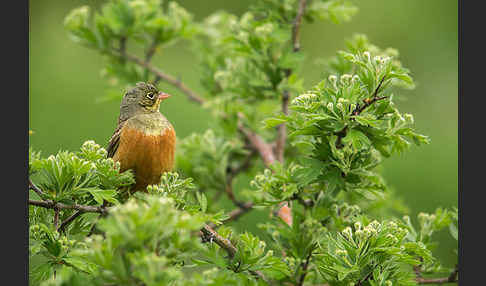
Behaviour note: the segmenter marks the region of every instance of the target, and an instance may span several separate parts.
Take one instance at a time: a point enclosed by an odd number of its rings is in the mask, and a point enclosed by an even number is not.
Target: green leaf
[[[287,119],[283,118],[269,118],[264,121],[265,127],[266,128],[271,128],[276,127],[276,126],[281,124],[287,122]]]
[[[342,139],[343,142],[347,144],[351,144],[355,150],[360,150],[364,148],[368,148],[371,144],[371,142],[367,136],[363,133],[362,132],[355,129],[352,129],[348,131],[346,136]]]
[[[297,52],[291,52],[291,51],[286,53],[280,58],[279,62],[279,66],[286,69],[294,69],[305,60],[305,56],[303,53]]]
[[[103,200],[105,200],[111,203],[117,204],[119,203],[117,199],[115,198],[116,194],[116,190],[111,190],[91,189],[86,189],[93,197],[94,200],[99,204],[103,204]]]
[[[196,192],[197,199],[201,207],[201,211],[204,213],[206,212],[207,208],[207,199],[204,193]]]

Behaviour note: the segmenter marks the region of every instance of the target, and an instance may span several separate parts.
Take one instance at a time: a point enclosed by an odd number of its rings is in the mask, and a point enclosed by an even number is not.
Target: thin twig
[[[58,229],[59,232],[65,232],[66,227],[75,219],[79,216],[84,213],[83,211],[79,210],[69,217],[62,222]]]
[[[231,175],[231,179],[232,179],[242,172],[245,171],[251,167],[251,161],[254,156],[256,153],[254,149],[251,149],[250,152],[242,163],[238,166],[236,168],[230,169],[229,174],[230,177]]]
[[[53,222],[54,226],[54,229],[57,229],[59,218],[59,213],[60,211],[58,207],[54,207],[54,218]]]
[[[85,212],[98,213],[102,213],[102,214],[107,212],[107,209],[102,207],[93,206],[79,205],[77,204],[69,205],[62,203],[57,203],[53,201],[49,200],[44,201],[32,200],[29,199],[29,204],[32,205],[46,208],[63,210],[64,209],[72,209],[79,210]]]
[[[122,56],[121,58],[122,62],[124,62],[126,53],[126,47],[127,37],[125,36],[121,36],[119,40],[119,49]]]
[[[157,35],[153,40],[145,55],[145,62],[148,63],[150,62],[157,49],[159,43]]]
[[[277,127],[278,132],[277,135],[275,152],[276,154],[277,160],[283,163],[284,159],[284,155],[285,147],[287,136],[287,130],[286,125],[287,124],[283,123]],[[281,106],[282,108],[282,112],[286,115],[288,115],[288,109],[290,94],[288,90],[285,90],[282,97],[282,102]]]
[[[204,225],[202,229],[201,230],[203,241],[204,242],[214,242],[223,249],[227,252],[230,258],[233,258],[237,251],[236,247],[233,246],[231,242],[227,239],[221,236],[215,231],[210,227],[208,225]]]
[[[298,52],[300,49],[300,29],[302,21],[302,18],[305,12],[306,4],[307,4],[306,0],[300,0],[297,14],[292,24],[292,38],[293,52]],[[275,151],[277,160],[283,163],[284,159],[284,155],[285,147],[287,136],[287,131],[286,124],[285,123],[278,125],[277,130],[276,149]],[[282,97],[282,110],[283,114],[288,115],[288,107],[290,99],[290,94],[288,90],[284,90]],[[290,69],[286,69],[285,72],[286,79],[290,77],[293,71]]]
[[[258,279],[260,279],[267,283],[267,284],[272,285],[271,281],[266,278],[263,273],[259,271],[249,270],[250,273]]]
[[[254,149],[259,153],[261,158],[262,158],[263,162],[266,167],[269,167],[276,161],[275,156],[272,149],[272,146],[263,140],[259,135],[243,126],[244,125],[239,125],[238,128],[245,136],[249,141]]]
[[[44,192],[34,184],[30,178],[30,177],[28,178],[29,184],[29,189],[31,189],[37,193],[42,199],[44,195]]]
[[[455,283],[459,282],[458,277],[458,267],[457,264],[455,268],[448,277],[436,278],[429,278],[417,277],[415,281],[419,284],[440,284],[451,283]]]
[[[181,81],[170,75],[165,73],[151,64],[136,56],[131,54],[127,53],[123,56],[122,52],[115,50],[111,50],[119,56],[126,58],[126,59],[146,68],[157,76],[163,80],[176,87],[187,95],[189,99],[200,104],[204,104],[204,100],[200,97],[191,89],[181,82]]]
[[[252,209],[254,204],[251,202],[248,202],[244,203],[240,206],[234,210],[229,213],[228,214],[229,217],[221,222],[225,223],[237,220],[239,218],[243,215],[248,212]],[[219,227],[212,223],[208,223],[208,227],[209,226],[214,229],[218,228],[216,227]]]
[[[352,115],[356,115],[354,116],[361,114],[364,110],[365,109],[370,106],[377,101],[387,98],[386,96],[381,97],[377,97],[377,95],[385,79],[385,75],[380,81],[376,89],[375,90],[371,99],[365,99],[362,106],[357,106],[354,111],[353,109]]]
[[[307,0],[300,0],[299,2],[299,6],[297,15],[295,19],[294,20],[292,30],[292,36],[293,48],[294,52],[296,52],[300,50],[300,29],[303,15],[304,15],[307,2],[305,1]]]
[[[302,286],[304,282],[306,276],[308,272],[307,270],[309,265],[310,259],[311,259],[314,248],[312,248],[309,253],[307,257],[306,258],[305,262],[302,267],[302,270],[303,272],[300,277],[297,285],[300,286]]]
[[[243,204],[236,209],[232,211],[228,214],[229,216],[229,218],[223,221],[224,223],[237,220],[239,217],[246,213],[253,208],[253,204],[252,202],[248,202]]]
[[[236,168],[230,168],[227,173],[225,191],[229,199],[237,206],[241,208],[245,207],[244,206],[244,203],[237,200],[233,192],[233,189],[232,184],[235,177],[241,172],[247,169],[251,166],[251,160],[256,151],[252,150],[241,164]]]
[[[377,97],[379,91],[385,79],[385,77],[383,77],[380,81],[376,89],[374,90],[373,95],[371,99],[367,98],[364,101],[363,99],[363,103],[360,107],[359,103],[354,110],[350,113],[354,116],[360,115],[365,109],[373,104],[378,101],[384,99],[388,98],[387,96]],[[342,138],[343,138],[347,135],[347,131],[348,127],[347,125],[340,131],[335,133],[337,136],[336,144],[336,148],[340,149],[341,148],[345,146],[342,143]],[[351,118],[352,121],[355,118]]]

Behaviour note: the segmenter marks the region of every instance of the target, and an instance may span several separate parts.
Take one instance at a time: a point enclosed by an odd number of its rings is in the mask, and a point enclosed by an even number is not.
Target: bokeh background
[[[415,114],[416,130],[431,137],[431,145],[414,147],[403,155],[396,155],[384,162],[384,177],[410,208],[412,217],[420,211],[433,212],[436,208],[457,206],[458,184],[458,2],[453,0],[367,0],[355,2],[360,10],[351,22],[338,25],[329,23],[303,24],[301,45],[307,56],[307,63],[303,71],[306,87],[310,87],[321,79],[322,72],[321,67],[315,64],[316,58],[327,58],[333,56],[337,50],[344,48],[344,40],[356,33],[365,33],[373,44],[383,48],[392,47],[399,50],[403,64],[410,69],[418,87],[411,91],[404,91],[408,100],[398,102],[398,107],[404,112]],[[29,68],[29,126],[35,132],[30,138],[30,144],[44,156],[63,150],[77,150],[85,140],[92,139],[104,146],[115,128],[119,107],[119,102],[97,102],[111,86],[100,75],[104,60],[97,52],[78,45],[71,41],[63,27],[64,16],[73,8],[83,5],[98,7],[105,1],[95,0],[30,0]],[[194,132],[201,132],[211,126],[209,113],[188,101],[178,90],[161,83],[160,87],[175,95],[161,107],[161,111],[172,121],[180,139]],[[181,42],[156,54],[153,61],[167,72],[177,76],[197,91],[202,91],[199,82],[197,62],[187,42]],[[222,9],[240,16],[254,0],[177,0],[181,5],[194,14],[196,20],[200,20],[217,10]],[[444,231],[438,235],[440,244],[436,254],[449,266],[454,266],[456,256],[453,251],[456,242]],[[258,213],[245,218],[241,223],[251,225],[258,219]]]

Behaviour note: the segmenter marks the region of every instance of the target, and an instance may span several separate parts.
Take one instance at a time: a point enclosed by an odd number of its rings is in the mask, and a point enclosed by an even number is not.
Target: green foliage
[[[178,169],[187,176],[195,179],[199,188],[205,191],[214,191],[224,189],[226,185],[228,168],[234,167],[234,162],[247,153],[243,149],[242,143],[237,140],[227,140],[223,137],[217,135],[213,130],[209,129],[202,134],[193,134],[184,139],[178,146],[179,152],[176,159]]]
[[[90,205],[94,203],[101,205],[103,200],[116,203],[116,189],[126,187],[134,183],[133,175],[128,171],[120,174],[120,164],[114,161],[110,158],[106,158],[106,151],[100,146],[92,141],[88,141],[83,144],[80,151],[76,153],[64,151],[61,151],[57,154],[42,159],[38,156],[30,156],[29,166],[34,170],[38,170],[35,177],[34,181],[44,192],[43,199],[46,199],[69,204],[73,204],[77,203]]]
[[[417,265],[421,262],[415,259],[416,254],[426,260],[431,259],[431,254],[423,244],[411,243],[406,240],[407,230],[401,228],[393,221],[381,222],[373,221],[365,225],[360,222],[355,222],[354,229],[347,227],[341,232],[327,236],[323,244],[321,244],[316,258],[319,271],[323,277],[334,285],[347,285],[371,280],[370,285],[415,285],[413,273],[403,271],[403,265]]]
[[[193,23],[192,16],[185,9],[175,2],[171,1],[165,6],[163,0],[118,0],[105,3],[99,11],[91,12],[90,7],[84,6],[74,9],[66,16],[64,24],[70,36],[73,40],[90,48],[95,49],[107,56],[106,65],[101,74],[111,79],[116,85],[120,80],[122,85],[139,81],[148,81],[148,72],[133,63],[120,59],[119,55],[126,52],[128,39],[133,39],[136,44],[147,46],[147,54],[154,54],[159,47],[166,47],[182,39],[189,38],[197,32],[197,28]]]
[[[347,72],[353,70],[353,74],[330,75],[328,79],[317,84],[314,88],[292,100],[290,107],[293,111],[289,116],[279,117],[267,123],[269,127],[286,120],[291,131],[289,136],[293,138],[293,143],[306,158],[305,163],[304,179],[310,183],[325,182],[325,189],[331,192],[343,190],[349,191],[368,192],[384,191],[386,187],[382,179],[374,170],[381,160],[395,152],[402,152],[408,148],[411,141],[418,145],[428,143],[428,138],[415,132],[412,128],[413,118],[410,114],[401,114],[394,105],[392,89],[402,83],[413,84],[407,70],[403,68],[397,60],[390,57],[379,56],[367,51],[361,52],[363,48],[372,47],[359,35],[350,45],[350,50],[356,52],[339,52],[339,66],[335,63],[335,69]]]
[[[327,20],[337,23],[349,20],[358,10],[351,2],[339,0],[309,0],[299,13],[300,0],[260,0],[240,17],[222,11],[217,12],[198,22],[177,3],[158,0],[110,0],[94,13],[86,6],[72,10],[66,17],[64,24],[72,39],[106,56],[105,75],[122,85],[155,79],[154,68],[150,68],[150,58],[162,48],[183,39],[192,43],[200,62],[199,68],[205,108],[211,109],[215,117],[213,129],[180,140],[177,147],[176,170],[162,174],[160,183],[132,195],[125,192],[134,181],[131,171],[120,173],[120,164],[106,157],[106,150],[92,141],[85,142],[78,152],[61,151],[45,159],[29,147],[29,176],[42,193],[31,192],[30,197],[43,200],[29,206],[29,253],[31,259],[39,261],[31,270],[30,277],[33,285],[399,285],[416,285],[415,271],[428,275],[451,272],[433,256],[437,245],[434,234],[445,229],[457,240],[458,210],[437,209],[434,214],[419,213],[415,226],[407,214],[400,220],[395,216],[406,214],[407,209],[378,173],[383,158],[406,151],[412,143],[419,145],[428,143],[429,139],[413,130],[413,115],[400,112],[394,104],[400,88],[413,88],[414,84],[409,71],[402,66],[394,49],[381,49],[371,44],[365,36],[359,34],[347,42],[347,48],[326,63],[326,78],[305,92],[301,72],[305,55],[299,48],[295,29],[299,18],[304,22]],[[262,156],[253,139],[258,139],[276,154],[275,127],[286,124],[288,136],[284,162],[275,162],[266,168],[255,157]],[[252,207],[269,214],[269,218],[257,226],[265,233],[260,237],[247,230],[238,234],[229,222],[252,209],[238,200],[244,196]],[[284,202],[290,207],[291,221],[285,221],[279,212]],[[76,203],[104,214],[76,212],[72,209]],[[286,96],[290,97],[289,113],[285,112]],[[218,232],[208,235],[205,231],[210,226]],[[238,208],[228,212],[230,202]],[[143,57],[130,50],[144,51]]]

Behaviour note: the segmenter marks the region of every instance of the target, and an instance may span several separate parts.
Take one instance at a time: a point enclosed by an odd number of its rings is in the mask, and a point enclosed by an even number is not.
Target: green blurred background
[[[303,70],[306,87],[310,87],[322,78],[321,67],[315,64],[316,58],[327,58],[333,56],[337,50],[344,48],[344,40],[356,33],[365,33],[372,43],[382,48],[391,47],[399,50],[403,64],[410,69],[418,87],[411,91],[404,91],[408,99],[397,103],[400,109],[415,116],[416,127],[419,132],[431,136],[431,145],[416,147],[403,155],[397,155],[385,161],[384,175],[388,183],[393,186],[411,210],[411,216],[421,211],[433,212],[436,207],[457,207],[458,184],[458,2],[451,0],[368,0],[355,2],[360,10],[351,22],[338,25],[330,23],[304,24],[302,32],[302,47],[307,55],[307,64]],[[29,80],[30,96],[29,121],[30,129],[35,132],[30,138],[30,144],[44,156],[63,150],[77,150],[85,140],[92,139],[104,146],[115,128],[119,107],[119,102],[97,103],[97,99],[105,94],[110,87],[107,81],[100,76],[103,59],[97,52],[75,44],[68,37],[63,27],[63,19],[71,9],[83,5],[98,7],[105,1],[93,0],[30,0]],[[194,132],[200,132],[211,126],[209,113],[188,101],[178,90],[162,83],[160,87],[176,96],[162,105],[161,111],[171,120],[180,139]],[[181,42],[156,54],[153,61],[167,72],[177,76],[197,91],[202,92],[199,82],[197,62],[187,42]],[[247,9],[248,5],[259,0],[178,0],[180,4],[194,14],[196,20],[200,20],[216,10],[223,10],[240,15]],[[454,242],[445,231],[439,234],[440,244],[437,255],[450,267],[455,263]],[[243,223],[258,219],[258,215],[250,215]]]

